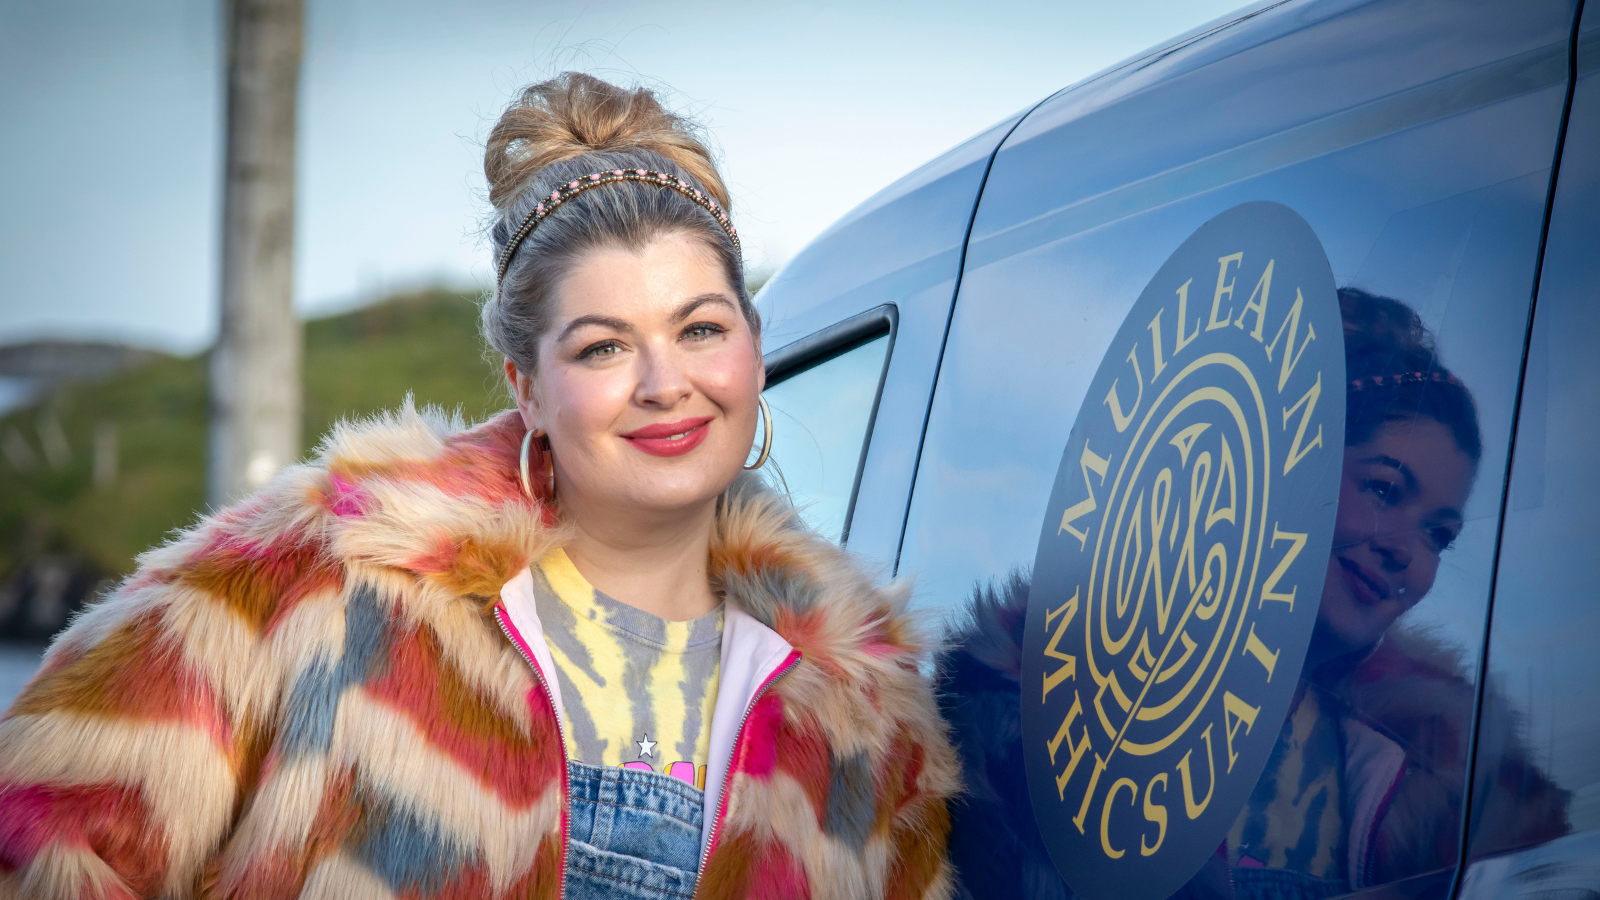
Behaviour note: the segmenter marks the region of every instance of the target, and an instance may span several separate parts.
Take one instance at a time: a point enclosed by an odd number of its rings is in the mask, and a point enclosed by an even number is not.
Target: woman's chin
[[[1319,611],[1316,634],[1327,656],[1339,656],[1366,648],[1378,641],[1395,619],[1382,610],[1361,604],[1348,597],[1324,594]]]
[[[1344,572],[1336,561],[1331,563],[1320,602],[1314,639],[1314,648],[1323,658],[1334,658],[1366,648],[1378,640],[1392,623],[1395,617],[1388,612],[1388,603],[1368,604],[1351,595],[1344,579]]]
[[[659,520],[677,515],[696,515],[723,493],[738,475],[738,461],[730,462],[731,454],[715,454],[709,442],[684,455],[673,457],[658,457],[635,451],[618,459],[605,460],[601,465],[585,466],[568,474],[572,482],[594,486],[597,490],[583,492],[583,500],[567,492],[566,512],[584,515],[579,506],[591,506],[594,511],[627,509]],[[558,488],[558,500],[564,493]]]
[[[689,514],[714,501],[731,484],[732,478],[710,477],[702,473],[689,473],[675,472],[667,474],[646,475],[637,479],[625,492],[625,502],[645,511],[659,515],[678,513]]]

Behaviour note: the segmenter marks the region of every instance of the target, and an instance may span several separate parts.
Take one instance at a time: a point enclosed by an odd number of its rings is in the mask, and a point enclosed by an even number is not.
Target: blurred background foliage
[[[179,357],[117,345],[41,343],[0,347],[0,371],[44,363],[53,379],[32,401],[0,415],[0,638],[46,639],[60,629],[77,608],[134,570],[136,556],[196,522],[204,512],[208,408],[207,355]],[[482,291],[434,288],[399,294],[355,310],[304,322],[304,454],[310,454],[335,422],[396,408],[410,392],[417,406],[436,405],[476,423],[511,404],[498,363],[487,356],[477,328]],[[747,285],[753,295],[771,272],[750,272]]]
[[[203,514],[208,403],[206,355],[182,358],[140,351],[129,366],[90,379],[61,382],[0,421],[0,633],[39,637],[54,633],[73,606],[133,570],[135,557]],[[498,369],[485,356],[476,326],[480,293],[435,289],[400,295],[361,309],[305,322],[304,381],[304,451],[309,454],[334,422],[398,406],[409,391],[418,403],[459,410],[468,421],[478,421],[509,404]]]

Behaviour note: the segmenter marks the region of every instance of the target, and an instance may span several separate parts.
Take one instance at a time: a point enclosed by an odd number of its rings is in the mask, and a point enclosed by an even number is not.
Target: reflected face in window
[[[1364,443],[1346,447],[1332,553],[1324,587],[1317,628],[1320,655],[1325,659],[1362,649],[1377,641],[1395,620],[1431,590],[1443,551],[1451,545],[1462,526],[1462,513],[1474,480],[1475,464],[1444,425],[1432,418],[1422,417],[1390,423]]]

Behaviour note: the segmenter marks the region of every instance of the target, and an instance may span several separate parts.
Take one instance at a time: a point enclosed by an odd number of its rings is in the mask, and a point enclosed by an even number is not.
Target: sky
[[[751,270],[773,270],[854,205],[953,145],[1065,86],[1235,9],[1243,0],[998,0],[994,2],[628,2],[549,3],[496,0],[306,0],[306,39],[300,86],[295,295],[297,310],[313,317],[424,284],[482,285],[490,276],[480,152],[497,115],[522,86],[569,68],[657,88],[669,105],[702,121],[719,149]],[[223,104],[222,0],[0,0],[0,344],[47,337],[112,340],[186,354],[206,347],[216,334]]]

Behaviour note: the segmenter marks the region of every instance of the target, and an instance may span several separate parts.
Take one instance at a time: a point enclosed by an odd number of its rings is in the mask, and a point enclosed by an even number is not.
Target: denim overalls
[[[697,877],[703,818],[703,791],[675,777],[641,770],[569,761],[570,818],[564,900],[600,900],[607,897],[628,900],[682,900],[693,895]]]

